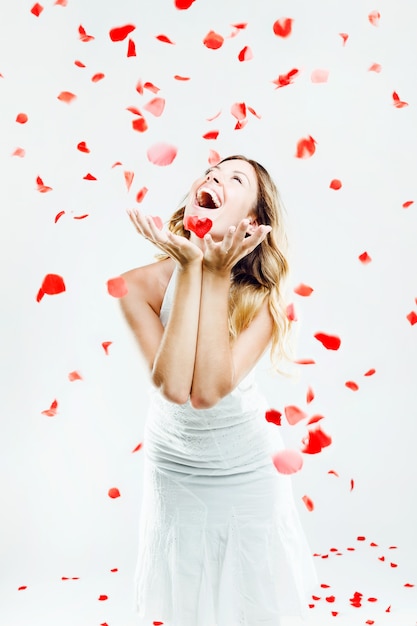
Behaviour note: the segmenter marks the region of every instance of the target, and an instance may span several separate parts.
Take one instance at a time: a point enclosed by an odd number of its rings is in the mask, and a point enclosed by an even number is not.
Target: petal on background
[[[190,77],[187,77],[179,75],[178,76],[177,74],[173,76],[174,79],[180,81],[189,81],[190,79]]]
[[[140,117],[133,120],[132,121],[132,127],[135,131],[140,132],[145,132],[148,128],[148,126],[145,118],[144,117]]]
[[[27,114],[23,113],[19,113],[16,117],[16,122],[22,124],[23,124],[27,123],[28,119],[28,118]]]
[[[75,371],[73,371],[68,374],[68,378],[70,382],[72,382],[78,380],[83,380],[83,379],[79,372]]]
[[[213,130],[206,133],[202,136],[203,139],[210,140],[216,140],[219,134],[219,130]]]
[[[148,191],[148,188],[146,187],[142,187],[137,193],[136,198],[136,202],[138,202],[138,203],[142,202],[145,196]]]
[[[304,159],[309,158],[315,153],[315,146],[316,142],[313,137],[309,136],[299,140],[297,143],[296,153],[295,154],[296,158]]]
[[[48,186],[45,185],[41,177],[39,175],[36,180],[37,186],[37,190],[42,193],[46,193],[47,192],[52,191],[52,188]]]
[[[241,62],[250,61],[253,57],[253,53],[250,47],[246,46],[239,52],[238,56],[238,60]]]
[[[299,358],[301,359],[297,359],[294,361],[296,364],[305,365],[311,365],[316,363],[314,359],[308,358]]]
[[[306,297],[310,296],[314,289],[306,284],[301,283],[292,290],[297,294],[301,296]]]
[[[317,414],[315,415],[314,415],[308,420],[307,425],[310,425],[318,422],[325,418],[324,417],[324,416]]]
[[[290,449],[286,449],[273,454],[272,459],[274,465],[278,472],[287,475],[295,473],[301,470],[304,461],[302,455],[298,450]]]
[[[408,201],[407,201],[402,204],[403,209],[404,208],[409,208],[413,203],[414,205],[414,201],[412,200]]]
[[[206,118],[206,120],[210,122],[215,120],[216,119],[220,116],[222,111],[220,110],[214,115]]]
[[[136,46],[134,40],[130,39],[129,38],[128,43],[127,57],[136,57]]]
[[[74,61],[74,63],[77,67],[84,68],[86,67],[86,65],[80,61],[79,60],[75,60],[77,61]]]
[[[298,69],[295,68],[291,70],[288,73],[279,75],[278,78],[271,82],[277,86],[276,89],[281,88],[285,86],[287,86],[293,83],[295,78],[299,73]]]
[[[294,405],[288,405],[284,407],[285,417],[290,425],[295,425],[300,421],[308,417],[308,415],[298,407]]]
[[[382,69],[382,67],[381,65],[377,63],[373,63],[368,69],[368,71],[372,71],[376,73],[380,73]]]
[[[243,101],[242,103],[234,103],[231,107],[231,114],[238,120],[244,120],[246,117],[246,105]]]
[[[296,314],[295,309],[294,303],[291,303],[287,305],[286,310],[286,315],[288,320],[293,321],[297,321],[298,319]]]
[[[41,287],[42,298],[44,294],[51,295],[56,295],[65,291],[66,289],[65,284],[63,279],[60,275],[52,274],[47,274],[43,280]]]
[[[281,426],[281,418],[282,414],[278,411],[274,409],[270,409],[265,412],[265,417],[266,421],[274,424],[278,426]]]
[[[105,78],[105,74],[103,73],[96,73],[91,77],[91,81],[95,83],[96,83]]]
[[[302,498],[302,500],[304,503],[308,511],[310,511],[310,512],[314,510],[314,504],[312,500],[306,495],[305,494]],[[327,601],[327,598],[326,599]]]
[[[359,387],[357,383],[353,381],[346,381],[345,384],[345,386],[353,391],[355,391],[359,390]]]
[[[83,42],[88,42],[94,40],[94,36],[88,35],[86,32],[86,31],[82,25],[80,25],[78,29],[79,35],[80,40]]]
[[[77,96],[71,92],[67,91],[62,91],[57,97],[57,99],[68,104],[69,104],[74,100],[78,97]]]
[[[138,444],[132,451],[132,453],[134,453],[138,451],[142,448],[143,444],[142,442]]]
[[[365,250],[363,253],[358,256],[359,260],[364,264],[370,263],[373,260]]]
[[[406,317],[409,322],[412,326],[416,324],[417,322],[417,314],[415,311],[411,311]]]
[[[397,108],[402,108],[408,106],[408,103],[404,101],[401,100],[397,92],[394,91],[392,95],[393,101],[393,105]]]
[[[79,220],[87,218],[90,215],[88,214],[82,214],[84,215],[77,216],[73,216],[73,219]]]
[[[350,491],[352,491],[354,489],[355,483],[353,479],[351,479],[350,484]]]
[[[315,396],[313,389],[309,386],[306,393],[306,400],[307,404],[311,403],[313,400]]]
[[[58,403],[56,399],[51,403],[49,409],[42,411],[41,414],[51,417],[55,416],[57,413]]]
[[[174,0],[175,9],[176,8],[179,10],[185,10],[191,7],[191,6],[195,0]]]
[[[376,370],[373,368],[369,369],[366,373],[365,371],[364,376],[371,376],[375,374]]]
[[[312,83],[324,83],[328,82],[329,70],[325,69],[314,69],[310,75],[310,79]]]
[[[99,596],[98,599],[100,601],[106,601],[108,598],[108,596],[103,594]]]
[[[381,17],[379,12],[375,10],[369,13],[368,18],[369,22],[374,26],[379,26],[380,17]]]
[[[337,350],[340,348],[341,342],[340,338],[335,335],[330,335],[325,333],[319,332],[314,335],[314,339],[315,338],[320,342],[321,342],[324,347],[329,350]]]
[[[339,33],[339,35],[342,39],[342,45],[345,46],[347,41],[349,37],[350,36],[346,33]]]
[[[324,433],[319,426],[315,429],[309,430],[308,435],[303,441],[305,448],[301,450],[303,453],[312,454],[320,453],[322,449],[328,446],[332,443],[331,437]]]
[[[127,25],[112,28],[109,32],[110,39],[114,42],[122,41],[128,37],[128,35],[136,29],[136,26],[129,24],[125,24]]]
[[[97,178],[93,175],[91,173],[87,173],[83,178],[85,180],[93,181],[97,181]]]
[[[135,175],[134,172],[130,171],[124,171],[124,175],[126,186],[129,192],[130,189]]]
[[[224,40],[223,36],[211,30],[207,34],[203,40],[203,43],[207,48],[212,49],[218,49],[223,45],[224,41]]]
[[[151,216],[156,226],[159,230],[162,230],[163,226],[163,222],[161,218],[162,217],[156,216]]]
[[[77,149],[82,152],[85,153],[90,153],[90,149],[87,146],[85,141],[84,141],[77,143]]]
[[[55,217],[55,219],[54,220],[56,224],[57,222],[65,213],[65,211],[60,211]]]
[[[328,474],[331,474],[337,477],[339,477],[339,474],[334,470],[330,470],[329,469]]]
[[[261,119],[261,117],[252,107],[248,106],[247,108],[250,113],[259,119]]]
[[[202,218],[195,216],[187,216],[183,222],[184,229],[194,232],[199,238],[203,238],[210,230],[212,227],[212,220],[206,217]]]
[[[143,117],[142,113],[141,112],[138,108],[134,106],[129,106],[131,107],[127,107],[126,111],[127,110],[133,114],[138,116]]]
[[[54,2],[54,6],[55,5],[66,7],[67,5],[67,0],[57,0]]]
[[[208,161],[210,165],[216,165],[221,159],[221,157],[218,152],[214,151],[215,150],[210,149],[209,154]]]
[[[25,586],[22,586],[18,587],[18,591],[19,591],[27,589],[27,586],[23,585]]]
[[[283,17],[275,21],[273,25],[273,31],[275,35],[280,37],[285,38],[291,35],[292,31],[293,18]]]
[[[120,497],[121,494],[120,493],[119,489],[114,487],[109,489],[108,494],[109,497],[114,499]]]
[[[145,82],[143,86],[144,88],[156,94],[160,91],[160,88],[159,88],[152,83],[150,82]]]
[[[44,7],[38,3],[37,3],[33,5],[30,11],[31,13],[37,17],[39,17],[42,12],[44,9]]]
[[[161,41],[161,42],[173,45],[175,45],[173,41],[170,38],[163,34],[162,34],[155,36],[157,40]]]
[[[164,99],[160,97],[156,97],[156,98],[151,99],[148,103],[144,105],[144,109],[146,110],[156,117],[157,117],[161,116],[164,110],[165,106],[165,99]]]
[[[18,147],[13,151],[12,156],[16,156],[20,158],[22,158],[24,157],[26,153],[24,149],[20,147]]]
[[[107,280],[107,287],[108,293],[112,296],[116,298],[120,298],[125,296],[128,292],[128,290],[125,279],[121,276],[120,276]]]
[[[147,157],[150,162],[156,165],[161,166],[166,166],[172,163],[175,158],[177,154],[177,148],[171,144],[163,143],[154,143],[147,151]]]
[[[110,354],[109,353],[109,349],[108,351],[110,344],[111,346],[113,342],[111,341],[105,341],[101,344],[104,350],[106,355]]]
[[[342,186],[342,184],[340,180],[338,179],[333,179],[330,183],[329,187],[334,190],[339,190]]]

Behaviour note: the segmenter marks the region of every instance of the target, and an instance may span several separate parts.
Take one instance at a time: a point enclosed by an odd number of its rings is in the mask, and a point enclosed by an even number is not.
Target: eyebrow
[[[232,173],[234,174],[238,174],[242,175],[246,178],[249,185],[250,187],[251,185],[249,178],[245,172],[238,170],[233,170]],[[221,171],[221,169],[218,164],[207,169],[206,173],[207,173],[212,170],[217,169]]]

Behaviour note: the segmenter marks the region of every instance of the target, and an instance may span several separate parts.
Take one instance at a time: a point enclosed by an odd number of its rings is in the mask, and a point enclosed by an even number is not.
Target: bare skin
[[[160,231],[151,218],[134,211],[128,213],[137,232],[169,255],[169,259],[123,273],[129,292],[121,301],[122,309],[134,333],[149,369],[153,382],[167,400],[181,405],[189,399],[193,407],[198,409],[209,408],[234,389],[260,358],[270,342],[272,330],[272,320],[266,302],[248,328],[231,344],[228,328],[228,298],[232,267],[262,242],[271,228],[258,224],[252,210],[257,192],[256,175],[251,165],[241,160],[234,160],[222,164],[192,185],[184,215],[209,215],[213,222],[211,233],[200,239],[192,232],[189,240],[166,231]],[[164,293],[176,265],[178,271],[172,309],[165,330],[159,318]],[[222,201],[221,207],[215,210],[196,207],[195,193],[203,183],[214,189]],[[235,180],[236,170],[244,183]]]

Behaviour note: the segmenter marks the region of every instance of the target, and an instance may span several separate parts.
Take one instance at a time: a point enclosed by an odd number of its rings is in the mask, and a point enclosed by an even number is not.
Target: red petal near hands
[[[72,93],[67,91],[62,91],[57,97],[59,100],[68,104],[69,104],[77,97],[76,95]]]
[[[97,178],[90,173],[88,173],[82,178],[85,180],[93,181],[97,181]]]
[[[73,371],[68,374],[69,381],[72,382],[76,380],[82,380],[82,376],[76,371]]]
[[[338,350],[341,344],[341,339],[337,336],[329,335],[325,333],[316,333],[314,336],[317,340],[321,342],[324,347],[329,350]]]
[[[129,39],[128,44],[127,56],[128,58],[132,57],[136,57],[136,47],[135,42],[131,39]]]
[[[151,99],[147,104],[144,105],[144,109],[146,110],[156,117],[160,117],[163,112],[165,107],[165,99],[158,97]]]
[[[128,289],[125,280],[122,276],[120,276],[107,280],[107,289],[109,294],[114,297],[119,298],[123,297],[128,293]]]
[[[66,289],[65,284],[63,278],[59,275],[51,274],[47,274],[44,279],[42,283],[41,289],[44,294],[51,295],[55,295],[64,292]]]
[[[78,29],[79,34],[81,41],[86,42],[90,42],[88,41],[94,40],[94,36],[88,35],[82,25],[80,25]]]
[[[151,82],[145,82],[143,86],[146,90],[147,89],[156,94],[161,90]]]
[[[404,208],[407,208],[411,206],[414,202],[412,199],[411,201],[407,201],[402,204],[403,209]]]
[[[234,103],[231,108],[231,114],[238,120],[244,120],[246,117],[246,104],[244,103]]]
[[[44,7],[38,3],[37,3],[31,8],[30,12],[37,17],[41,14],[44,9]]]
[[[380,14],[378,11],[373,11],[368,15],[368,19],[370,23],[374,26],[379,26]]]
[[[162,34],[161,34],[157,36],[156,35],[156,39],[162,42],[169,44],[175,45],[173,41],[170,40],[166,35]]]
[[[16,156],[22,158],[24,157],[26,153],[24,149],[20,147],[18,147],[13,151],[12,156]]]
[[[239,52],[238,56],[238,60],[241,62],[248,61],[252,59],[253,57],[253,53],[250,47],[246,46]]]
[[[318,414],[313,416],[308,420],[307,425],[310,425],[318,422],[325,418],[323,417],[325,416],[319,415]]]
[[[365,376],[371,376],[375,374],[376,370],[373,368],[371,368],[371,369],[367,371],[364,375]]]
[[[203,218],[199,218],[196,216],[187,216],[183,222],[184,229],[194,232],[199,238],[203,238],[210,230],[213,224],[211,219],[205,217]]]
[[[302,468],[303,464],[303,458],[301,454],[298,450],[294,450],[286,449],[288,450],[283,450],[276,453],[272,456],[272,461],[278,472],[288,475],[298,472]]]
[[[366,251],[365,251],[358,257],[360,261],[364,264],[370,263],[372,260],[372,259]]]
[[[380,73],[382,69],[382,67],[380,64],[376,63],[373,63],[368,69],[368,71],[372,71],[378,73]]]
[[[417,322],[417,313],[413,311],[411,311],[406,317],[409,322],[411,325],[415,325]]]
[[[21,124],[25,124],[28,120],[28,116],[24,113],[19,113],[16,117],[16,122]]]
[[[284,412],[287,420],[290,425],[294,425],[303,419],[307,418],[307,413],[306,413],[296,406],[292,405],[287,405],[289,406],[284,407]]]
[[[322,69],[315,69],[311,74],[310,78],[312,83],[324,83],[328,81],[329,71],[330,70]]]
[[[106,342],[102,342],[102,344],[101,344],[104,350],[106,355],[110,354],[109,353],[108,350],[109,346],[113,343],[110,341],[104,341]]]
[[[134,119],[132,122],[132,126],[135,131],[141,132],[145,132],[149,128],[148,127],[147,123],[145,119],[146,118],[141,117]]]
[[[81,62],[82,61],[77,60],[73,62],[75,63],[74,64],[79,67],[81,68],[85,68],[87,66]]]
[[[274,409],[269,409],[271,410],[266,411],[265,416],[266,421],[272,423],[273,423],[278,426],[282,425],[281,424],[281,418],[282,414],[278,411]]]
[[[288,37],[290,34],[291,36],[293,19],[291,18],[284,18],[284,17],[277,20],[273,25],[273,30],[274,34],[278,36],[283,38]]]
[[[77,143],[77,149],[82,152],[86,153],[90,153],[90,149],[87,146],[85,141],[84,141]]]
[[[279,88],[292,84],[299,71],[299,70],[295,68],[291,70],[286,74],[279,75],[278,78],[273,81],[272,80],[273,84],[277,85],[277,88]]]
[[[297,147],[295,156],[302,159],[309,158],[315,153],[315,146],[316,142],[311,136],[298,140]]]
[[[60,218],[61,217],[65,214],[65,211],[60,211],[55,217],[55,223],[57,223],[57,222]]]
[[[341,181],[337,179],[333,179],[330,183],[329,187],[334,190],[339,190],[342,186],[342,185]]]
[[[134,177],[134,172],[128,171],[124,171],[124,175],[125,181],[128,191],[130,190]]]
[[[163,226],[163,222],[161,218],[158,216],[151,216],[156,226],[159,230],[162,230]]]
[[[290,303],[286,308],[286,315],[288,320],[293,321],[297,321],[298,319],[295,310],[294,304],[292,303]]]
[[[108,492],[109,497],[114,499],[120,497],[120,492],[118,488],[110,488]]]
[[[314,291],[313,288],[305,284],[301,283],[296,287],[294,288],[294,292],[299,295],[305,297],[306,297],[310,296],[313,291]]]
[[[109,31],[110,38],[113,42],[117,42],[126,39],[129,34],[134,31],[136,27],[132,24],[128,24],[123,26],[114,28]]]
[[[184,10],[188,9],[192,5],[195,0],[175,0],[174,5],[175,3],[175,7],[179,10]]]
[[[214,151],[215,150],[210,150],[209,152],[209,156],[208,161],[210,165],[215,165],[220,162],[221,158],[218,152]]]
[[[148,191],[148,188],[144,187],[142,187],[138,192],[136,196],[136,202],[140,203],[141,202],[142,202],[145,196]]]
[[[312,500],[306,495],[305,494],[302,498],[303,501],[308,511],[310,511],[310,512],[314,510],[314,504]],[[326,599],[327,601],[327,598]]]
[[[339,33],[339,35],[342,39],[343,44],[341,45],[345,46],[348,38],[349,38],[349,35],[346,33]]]
[[[174,75],[173,79],[180,81],[186,81],[190,80],[190,77],[187,77],[178,75]]]
[[[304,453],[311,454],[315,454],[320,452],[325,447],[329,446],[332,442],[331,437],[326,434],[322,431],[320,427],[316,427],[318,428],[309,431],[308,436],[303,442],[305,444],[305,448],[301,451]]]
[[[100,601],[104,601],[108,599],[108,596],[106,595],[100,595],[98,599]]]
[[[308,404],[312,402],[315,396],[313,389],[310,387],[308,387],[306,395],[306,401]]]
[[[134,453],[138,451],[142,448],[143,444],[141,443],[139,443],[132,451],[132,453]]]
[[[177,154],[177,148],[171,144],[161,143],[156,143],[147,150],[147,157],[150,162],[156,165],[161,166],[166,166],[172,163],[175,158]]]
[[[211,30],[205,37],[203,41],[203,43],[207,48],[212,49],[218,49],[222,46],[224,42],[224,37],[219,34]]]
[[[357,391],[359,388],[359,386],[353,381],[346,381],[345,384],[345,386],[353,391]]]
[[[214,130],[206,133],[202,136],[204,138],[202,139],[211,140],[216,140],[219,134],[219,132],[218,130]]]
[[[96,73],[91,77],[91,81],[95,83],[96,83],[105,78],[105,74],[103,73]]]

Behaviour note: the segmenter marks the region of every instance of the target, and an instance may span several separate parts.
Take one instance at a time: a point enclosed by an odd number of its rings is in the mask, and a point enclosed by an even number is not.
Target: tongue
[[[203,191],[200,196],[199,201],[199,206],[202,208],[210,209],[214,209],[217,208],[210,193]]]

